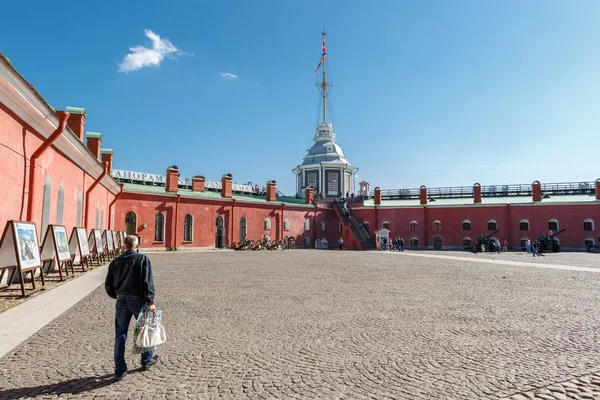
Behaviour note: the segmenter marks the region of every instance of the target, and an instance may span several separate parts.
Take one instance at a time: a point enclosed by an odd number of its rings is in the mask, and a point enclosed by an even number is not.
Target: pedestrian
[[[339,250],[343,250],[343,246],[344,242],[341,236],[338,241]]]
[[[495,244],[496,248],[496,252],[499,254],[501,250],[500,240],[497,238],[496,237]]]
[[[526,248],[527,254],[531,254],[531,244],[529,238],[526,238],[525,242],[525,246]]]
[[[114,381],[121,381],[127,374],[127,366],[125,360],[125,347],[129,325],[132,317],[138,318],[139,314],[146,312],[155,310],[154,303],[155,290],[151,262],[147,256],[134,251],[138,246],[137,236],[129,235],[124,240],[125,252],[110,263],[105,281],[105,288],[108,295],[116,300],[114,357],[115,367]],[[153,351],[147,351],[141,354],[141,366],[146,371],[158,361],[158,356],[153,356]]]
[[[138,244],[136,248],[136,252],[140,253],[139,252],[139,248],[141,247],[142,240],[140,236],[136,234],[137,235],[135,235],[138,241]]]
[[[533,245],[531,247],[532,256],[535,257],[537,254],[539,257],[538,248],[538,242],[536,239],[533,243]]]
[[[354,193],[351,193],[351,196],[350,196],[353,201],[354,198]]]
[[[404,252],[402,251],[404,251],[405,242],[403,238],[401,238],[400,241],[400,251]]]
[[[503,244],[503,251],[506,252],[508,251],[508,243],[506,239],[505,240]]]
[[[347,191],[346,194],[346,199],[347,201],[350,197],[349,191]]]

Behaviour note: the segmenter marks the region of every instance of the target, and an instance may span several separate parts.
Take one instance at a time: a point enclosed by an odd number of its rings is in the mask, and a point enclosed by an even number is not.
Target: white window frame
[[[596,244],[596,242],[595,238],[591,237],[587,238],[585,238],[584,241],[584,246],[586,246],[586,242],[589,241],[590,241],[594,244]]]
[[[526,219],[521,219],[519,222],[519,228],[521,232],[529,232],[531,230],[531,226],[530,222]],[[521,226],[520,228],[521,223],[524,223],[525,221],[528,225],[528,229],[526,230],[521,230]]]
[[[183,228],[184,235],[183,242],[186,243],[190,243],[194,241],[194,224],[195,220],[194,216],[190,213],[187,213],[184,217],[184,230]],[[191,217],[191,240],[185,240],[185,221],[188,215]]]
[[[468,237],[463,237],[462,241],[464,246],[464,241],[467,240],[469,240],[472,246],[473,242],[471,238],[472,237],[467,236]]]
[[[436,219],[432,223],[432,232],[440,233],[442,230],[442,225],[441,221]],[[435,230],[434,227],[436,223],[439,224],[440,224],[440,230]]]
[[[466,223],[468,223],[470,227],[471,228],[467,231],[471,231],[472,229],[472,224],[470,220],[466,219],[464,219],[461,223],[461,231],[466,231],[463,229],[463,225]]]
[[[548,221],[548,225],[552,222],[556,222],[557,228],[555,229],[556,231],[560,230],[560,225],[558,219],[554,218],[550,218]],[[550,231],[549,225],[548,228]]]
[[[413,239],[417,240],[417,245],[415,246],[418,246],[419,239],[417,238],[419,237],[413,236],[409,239],[408,244],[410,246],[414,246],[411,244]]]
[[[268,216],[266,219],[265,217],[264,224],[264,230],[270,230],[271,228],[271,220]]]
[[[383,229],[385,229],[391,230],[390,227],[391,229],[391,225],[389,221],[383,221],[381,227]],[[388,228],[384,228],[386,227],[383,225],[388,224],[389,227]]]
[[[583,223],[590,222],[591,222],[592,226],[592,230],[591,231],[587,231],[583,230],[586,232],[595,232],[595,225],[594,220],[590,218],[585,218],[587,219],[584,219]]]
[[[165,242],[166,224],[166,217],[164,213],[162,212],[158,212],[160,213],[155,214],[154,227],[155,227],[154,238],[154,243],[163,243]],[[157,229],[156,224],[156,218],[158,214],[162,214],[163,218],[162,225],[162,240],[156,240],[156,233]]]
[[[284,219],[283,230],[285,231],[289,231],[290,229],[290,224],[288,219]]]
[[[310,229],[310,221],[309,219],[305,219],[304,224],[304,229],[305,231],[309,231]]]
[[[489,225],[490,223],[494,223],[496,226],[496,230],[498,225],[496,220],[494,219],[490,219],[489,221],[488,219],[487,225],[488,223],[487,228],[489,232]]]
[[[240,240],[244,240],[243,239],[241,236],[241,227],[242,219],[245,220],[245,237],[247,240],[248,236],[248,218],[247,218],[244,216],[243,215],[240,219]]]
[[[415,220],[413,220],[409,222],[409,231],[413,232],[416,232],[418,228],[418,222]],[[415,230],[413,231],[411,229],[411,225],[414,224],[415,224]]]

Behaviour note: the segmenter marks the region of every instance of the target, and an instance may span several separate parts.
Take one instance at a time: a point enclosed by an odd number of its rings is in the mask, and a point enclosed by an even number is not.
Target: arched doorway
[[[126,214],[125,220],[126,232],[127,235],[136,235],[137,231],[137,218],[136,214],[132,211],[131,211]]]
[[[225,233],[224,220],[222,216],[218,216],[216,219],[216,228],[215,247],[218,248],[224,248],[226,245],[225,237]]]
[[[436,250],[442,250],[442,241],[441,237],[437,236],[434,238],[433,249]]]

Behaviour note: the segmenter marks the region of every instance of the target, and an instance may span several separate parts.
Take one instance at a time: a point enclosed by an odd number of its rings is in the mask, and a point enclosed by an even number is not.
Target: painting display
[[[96,229],[94,229],[93,232],[95,240],[96,248],[96,252],[99,253],[103,253],[104,251],[102,237],[102,233],[100,230]]]
[[[76,228],[77,230],[78,239],[80,246],[80,250],[81,256],[86,256],[90,254],[90,249],[89,249],[87,237],[85,228]]]
[[[67,236],[66,227],[59,225],[53,225],[53,233],[56,247],[57,257],[59,261],[63,261],[70,260],[71,258]]]
[[[106,243],[108,251],[112,251],[114,247],[113,246],[113,238],[111,232],[112,231],[105,231]]]
[[[116,250],[117,249],[120,247],[120,243],[118,235],[118,232],[114,231],[110,231],[112,235],[113,239],[113,243]]]
[[[38,267],[41,263],[38,245],[36,228],[35,224],[26,222],[15,222],[14,224],[17,247],[17,252],[22,270]]]

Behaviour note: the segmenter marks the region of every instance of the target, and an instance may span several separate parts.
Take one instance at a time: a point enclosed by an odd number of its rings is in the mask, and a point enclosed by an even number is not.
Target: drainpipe
[[[59,121],[57,129],[52,133],[32,155],[30,159],[28,198],[27,207],[27,221],[33,222],[34,197],[35,181],[35,168],[37,159],[45,152],[62,133],[66,127],[68,118],[70,113],[62,111],[55,111]]]
[[[175,213],[174,233],[173,245],[172,250],[177,250],[177,237],[178,217],[178,208],[181,196],[180,194],[177,194],[176,198]]]
[[[112,228],[112,222],[111,213],[111,209],[113,205],[121,195],[123,192],[124,185],[123,183],[119,183],[121,191],[118,193],[110,204],[108,209],[109,213],[108,211],[109,218],[108,225],[109,230],[113,229]]]
[[[107,173],[108,171],[108,164],[106,161],[104,164],[104,169],[103,171],[90,187],[86,192],[85,199],[85,217],[84,221],[85,221],[84,227],[88,230],[88,226],[89,214],[88,212],[89,208],[89,196],[92,190],[97,186]]]
[[[231,220],[231,224],[230,222],[231,227],[230,232],[231,230],[231,238],[230,245],[233,245],[234,241],[234,209],[236,204],[236,200],[234,198],[233,200],[232,205]]]
[[[427,206],[423,206],[424,212],[424,220],[425,232],[425,236],[424,240],[425,248],[427,248],[428,242],[428,231],[427,212]]]
[[[378,230],[379,229],[378,216],[378,208],[375,204],[374,208],[375,206],[375,230]]]
[[[318,205],[315,205],[315,209],[313,219],[313,230],[312,235],[313,239],[312,244],[314,246],[316,242],[316,231],[317,233],[316,218],[318,209]]]
[[[508,247],[512,247],[512,234],[511,213],[510,204],[507,204],[508,222]]]
[[[284,215],[285,203],[282,203],[281,216],[281,224],[280,235],[280,239],[278,240],[284,240]]]

